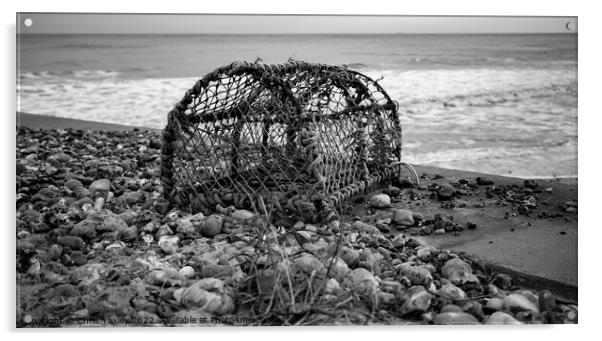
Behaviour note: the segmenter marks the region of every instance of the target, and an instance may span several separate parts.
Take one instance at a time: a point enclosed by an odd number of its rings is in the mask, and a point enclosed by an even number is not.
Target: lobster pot
[[[163,140],[161,176],[165,195],[173,205],[187,211],[208,213],[216,209],[216,205],[227,206],[232,205],[262,213],[276,212],[281,215],[295,215],[307,220],[318,220],[330,215],[339,203],[393,174],[401,162],[401,129],[396,105],[376,82],[358,72],[343,67],[292,61],[278,66],[255,63],[235,63],[215,70],[196,82],[168,114],[168,122],[163,132]]]

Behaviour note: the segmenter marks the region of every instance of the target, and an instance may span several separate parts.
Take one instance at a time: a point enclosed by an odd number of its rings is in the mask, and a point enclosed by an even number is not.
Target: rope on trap
[[[338,206],[344,201],[393,176],[401,175],[402,167],[406,167],[419,182],[418,175],[409,164],[402,162],[402,132],[397,105],[377,82],[358,72],[339,66],[290,61],[279,65],[242,62],[236,62],[217,69],[196,82],[168,114],[168,122],[164,130],[161,160],[161,176],[165,195],[174,206],[193,212],[212,212],[218,204],[224,206],[231,205],[259,212],[258,202],[261,197],[276,215],[295,215],[306,221],[329,220],[336,218]]]

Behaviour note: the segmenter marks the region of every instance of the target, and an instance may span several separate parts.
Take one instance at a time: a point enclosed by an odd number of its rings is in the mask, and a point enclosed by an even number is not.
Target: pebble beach
[[[324,224],[285,219],[270,222],[260,215],[243,208],[217,206],[212,214],[190,213],[172,208],[164,198],[159,171],[161,138],[158,130],[136,128],[123,130],[91,124],[83,128],[39,127],[34,124],[17,126],[17,194],[16,198],[17,280],[17,327],[193,326],[449,324],[545,324],[578,323],[578,302],[540,286],[535,288],[511,274],[497,270],[479,255],[446,249],[426,241],[441,238],[475,236],[486,227],[487,219],[458,220],[452,213],[467,207],[485,211],[504,210],[510,219],[522,217],[534,222],[576,222],[578,207],[575,194],[567,194],[542,181],[526,180],[510,184],[485,175],[456,178],[420,170],[420,186],[404,177],[394,178],[351,200],[340,209],[341,218]]]

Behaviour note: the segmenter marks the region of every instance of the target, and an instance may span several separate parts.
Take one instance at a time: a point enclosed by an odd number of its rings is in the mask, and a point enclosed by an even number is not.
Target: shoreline
[[[125,131],[135,129],[145,130],[160,133],[161,129],[139,126],[134,126],[112,123],[67,118],[27,113],[17,112],[17,126],[21,125],[29,128],[44,129],[67,129],[67,128],[97,131]],[[459,175],[467,177],[485,176],[503,179],[519,179],[523,180],[528,178],[522,178],[503,175],[497,175],[488,173],[447,168],[432,166],[420,165],[416,167],[433,172],[437,171],[450,175]],[[563,183],[577,184],[578,177],[529,177],[529,179],[556,181]]]
[[[160,129],[151,128],[139,126],[133,126],[95,121],[83,120],[35,114],[16,112],[16,123],[18,127],[22,126],[34,129],[65,129],[70,128],[78,130],[109,131],[120,131],[131,130],[136,128],[151,131],[160,132]]]

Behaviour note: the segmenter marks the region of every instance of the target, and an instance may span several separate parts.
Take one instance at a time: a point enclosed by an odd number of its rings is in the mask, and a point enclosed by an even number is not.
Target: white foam
[[[545,88],[554,85],[570,85],[577,81],[577,75],[576,70],[568,69],[484,69],[456,69],[400,71],[394,70],[367,70],[366,73],[374,79],[383,78],[379,83],[385,88],[391,97],[403,103],[447,98],[457,96],[472,96],[482,94],[512,91],[518,92],[533,89]]]
[[[410,162],[505,174],[497,170],[508,166],[516,173],[550,177],[552,170],[561,174],[576,174],[576,149],[553,147],[565,139],[576,142],[576,72],[571,69],[546,70],[530,69],[458,69],[452,70],[419,70],[402,72],[393,70],[373,70],[365,72],[375,79],[385,77],[379,82],[394,100],[399,102],[404,132],[416,130],[425,131],[428,137],[418,141],[405,141],[404,156]],[[167,113],[191,86],[196,82],[197,78],[166,78],[122,79],[117,71],[106,70],[84,70],[64,73],[37,72],[20,74],[18,87],[18,110],[30,113],[157,128],[162,129],[166,123]],[[550,155],[550,145],[560,154],[575,154],[562,158],[565,163],[542,159],[542,155]],[[467,138],[452,141],[439,138],[438,131],[442,134],[451,132]]]

